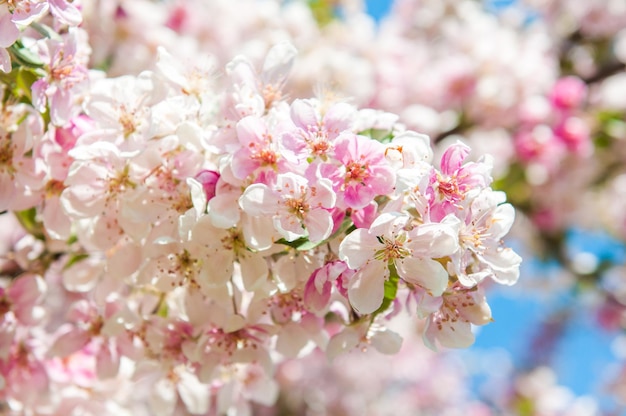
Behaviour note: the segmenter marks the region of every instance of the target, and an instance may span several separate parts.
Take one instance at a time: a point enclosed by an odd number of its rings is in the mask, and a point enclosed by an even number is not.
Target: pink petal
[[[19,305],[20,307],[29,308],[35,305],[43,296],[47,288],[45,281],[37,275],[31,274],[25,274],[13,281],[12,285],[7,289],[8,299],[15,305]]]
[[[66,357],[83,348],[91,340],[91,336],[89,332],[73,327],[69,330],[58,337],[48,352],[48,355],[52,357]]]
[[[80,11],[74,6],[69,3],[65,0],[47,0],[50,6],[50,10],[53,15],[62,23],[66,24],[70,26],[75,26],[79,25],[82,21],[82,16]]]
[[[101,380],[112,378],[118,374],[120,362],[120,357],[117,350],[110,341],[106,341],[100,348],[96,356],[96,369],[98,377]]]
[[[447,175],[451,175],[462,166],[463,162],[470,153],[470,147],[460,142],[458,142],[448,147],[444,153],[441,159],[441,169],[443,173]]]
[[[71,233],[71,221],[66,212],[63,209],[59,197],[55,196],[46,199],[43,211],[43,222],[47,232],[52,238],[62,240],[68,239]]]
[[[318,282],[319,278],[317,277],[324,274],[324,268],[316,270],[310,277],[305,286],[304,293],[304,304],[313,312],[318,313],[324,310],[328,305],[330,299],[332,287],[332,283],[324,278],[322,282]]]
[[[298,127],[307,132],[312,130],[315,131],[318,129],[318,120],[316,112],[310,101],[298,99],[292,103],[290,112],[291,118],[296,125]]]
[[[325,129],[329,134],[329,139],[333,139],[341,132],[350,129],[353,120],[355,116],[355,111],[354,107],[346,103],[337,103],[330,107],[324,116],[323,120]]]
[[[248,116],[239,121],[236,127],[237,135],[242,146],[247,148],[248,147],[255,144],[262,143],[266,140],[268,133],[266,124],[262,119],[254,116]]]
[[[19,38],[20,32],[16,25],[12,20],[12,14],[7,13],[0,16],[0,49],[8,48]]]

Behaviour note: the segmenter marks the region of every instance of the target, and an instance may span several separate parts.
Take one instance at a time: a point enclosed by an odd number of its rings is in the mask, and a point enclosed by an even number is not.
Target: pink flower
[[[317,157],[326,160],[328,154],[332,154],[335,139],[343,131],[348,130],[355,115],[354,108],[346,103],[338,103],[331,106],[322,116],[318,111],[319,104],[311,100],[295,100],[291,106],[290,116],[296,128],[283,134],[282,139],[285,147],[293,151],[301,159],[311,161]]]
[[[335,189],[341,199],[342,204],[352,209],[361,209],[368,205],[377,196],[391,193],[395,184],[395,174],[385,156],[385,147],[380,142],[344,131],[337,139],[335,145],[335,157],[341,164],[334,180]]]
[[[284,160],[281,154],[281,148],[280,144],[274,136],[270,132],[264,119],[254,116],[248,116],[239,121],[236,126],[237,134],[241,147],[233,156],[232,163],[232,170],[235,177],[239,179],[245,179],[256,172],[259,181],[268,180],[274,176],[276,171],[284,171],[281,167],[285,164]]]
[[[46,66],[48,77],[38,79],[32,86],[33,100],[34,106],[41,112],[45,112],[47,100],[49,102],[50,114],[53,124],[61,126],[66,124],[74,111],[72,99],[73,99],[72,88],[87,79],[87,61],[88,57],[81,48],[79,37],[81,32],[76,29],[68,33],[61,41],[49,39],[43,40],[38,43],[40,58]]]
[[[249,186],[241,197],[239,202],[242,209],[252,216],[273,215],[275,227],[287,241],[292,241],[301,237],[307,236],[311,242],[319,242],[327,238],[330,234],[334,225],[330,211],[335,206],[336,196],[332,189],[330,180],[321,178],[312,184],[304,177],[291,173],[277,175],[275,186],[270,186],[260,183]]]
[[[468,194],[487,187],[491,182],[490,172],[491,164],[486,161],[463,163],[470,152],[470,148],[461,142],[457,142],[449,147],[444,153],[441,159],[441,173],[433,170],[430,181],[430,186],[427,192],[431,205],[431,220],[438,221],[448,214],[456,211],[462,204]]]

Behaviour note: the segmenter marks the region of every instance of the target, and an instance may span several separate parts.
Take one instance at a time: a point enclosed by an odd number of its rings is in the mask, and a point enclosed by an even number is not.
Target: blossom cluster
[[[328,94],[289,100],[288,77],[298,52],[290,43],[280,42],[270,49],[260,66],[241,54],[226,64],[224,72],[211,57],[183,62],[159,46],[154,68],[115,77],[91,67],[89,39],[74,3],[57,0],[46,2],[11,2],[0,5],[2,67],[0,134],[0,208],[3,231],[0,266],[0,409],[8,412],[46,414],[193,414],[250,412],[250,402],[271,405],[277,397],[276,364],[322,350],[331,360],[347,351],[372,348],[391,355],[400,349],[401,337],[387,326],[401,313],[424,323],[423,340],[429,347],[467,347],[474,342],[473,326],[488,324],[492,318],[483,288],[493,282],[512,286],[518,278],[521,258],[502,242],[514,222],[514,211],[503,192],[492,190],[492,160],[487,155],[470,161],[470,148],[461,142],[453,143],[435,160],[429,136],[406,129],[392,113],[359,107]]]

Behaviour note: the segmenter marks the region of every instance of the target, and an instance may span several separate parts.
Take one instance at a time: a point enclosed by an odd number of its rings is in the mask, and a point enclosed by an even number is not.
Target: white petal
[[[489,250],[479,257],[490,266],[494,273],[493,280],[504,285],[512,285],[516,283],[520,274],[520,270],[519,270],[522,259],[515,251],[510,248],[500,248],[493,250]]]
[[[296,56],[297,56],[297,49],[290,43],[286,42],[282,42],[271,48],[266,57],[264,62],[262,74],[262,80],[266,83],[271,84],[284,81],[290,71]]]
[[[368,314],[374,312],[381,306],[384,296],[384,286],[385,278],[389,275],[389,271],[385,263],[378,261],[374,261],[360,268],[349,282],[348,295],[351,304],[360,314]]]
[[[340,259],[347,263],[350,268],[357,269],[363,265],[369,260],[374,258],[376,251],[384,247],[378,242],[375,236],[371,236],[367,229],[357,229],[344,238],[339,247],[339,255]]]
[[[297,323],[293,322],[290,322],[283,326],[276,343],[276,350],[282,354],[289,358],[295,358],[308,342],[308,336],[304,329]]]
[[[416,232],[412,238],[411,248],[420,256],[435,258],[445,257],[451,255],[459,249],[459,242],[458,237],[460,222],[456,217],[449,215],[443,219],[441,223],[429,223],[421,225],[416,229]]]
[[[103,273],[104,265],[98,263],[96,260],[86,259],[74,264],[62,272],[62,280],[65,288],[70,291],[77,292],[87,292],[94,288],[94,287]]]
[[[241,274],[245,289],[249,291],[253,291],[260,286],[266,281],[268,274],[268,266],[266,260],[260,255],[252,253],[239,258],[239,262],[241,267]]]
[[[328,357],[331,361],[340,355],[349,351],[358,345],[360,338],[360,334],[352,328],[346,328],[341,332],[334,335],[330,340],[327,346],[326,352]]]
[[[371,344],[380,352],[384,354],[392,355],[398,353],[402,345],[403,340],[401,336],[395,332],[390,330],[376,331],[371,338]]]
[[[259,183],[248,186],[239,200],[239,204],[242,209],[243,210],[250,215],[257,216],[271,214],[275,212],[279,201],[275,194],[267,185]]]
[[[180,379],[177,385],[177,389],[181,399],[185,405],[187,410],[191,414],[206,414],[209,409],[210,390],[208,385],[200,383],[195,375],[191,374],[188,371],[184,371],[179,374]]]
[[[236,201],[232,196],[232,194],[227,194],[223,195],[217,195],[208,202],[208,214],[211,220],[211,222],[215,227],[225,229],[236,226],[240,218],[240,211]]]
[[[323,209],[313,209],[306,215],[305,222],[309,236],[309,240],[312,242],[319,242],[329,237],[334,225],[332,219],[331,214],[327,211]]]
[[[448,273],[440,263],[431,259],[424,259],[413,257],[408,257],[396,262],[398,273],[402,279],[410,283],[416,284],[427,290],[433,296],[439,296],[444,292],[448,285]]]
[[[471,324],[460,320],[453,322],[449,320],[445,322],[440,322],[436,321],[432,317],[427,323],[424,334],[424,341],[425,345],[436,351],[436,340],[442,346],[448,348],[466,348],[472,345],[475,341],[475,337],[471,330]]]
[[[71,220],[63,209],[59,197],[52,197],[47,199],[43,211],[43,222],[47,232],[52,238],[57,239],[64,240],[68,239],[71,233]]]

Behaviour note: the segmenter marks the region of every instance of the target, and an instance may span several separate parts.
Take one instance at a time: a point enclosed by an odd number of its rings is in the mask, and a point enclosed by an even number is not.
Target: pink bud
[[[85,115],[80,115],[73,118],[65,127],[56,129],[55,134],[55,140],[65,151],[73,148],[78,138],[84,133],[93,129],[94,125],[92,119]]]
[[[184,27],[186,22],[188,19],[188,12],[184,5],[180,4],[175,6],[168,17],[165,26],[175,31],[180,33]]]
[[[591,145],[590,140],[590,128],[583,120],[577,117],[568,117],[559,124],[555,129],[555,135],[560,138],[570,151],[577,153],[582,153],[590,148]]]
[[[443,155],[441,159],[441,169],[443,173],[447,175],[451,175],[461,167],[464,161],[470,153],[470,147],[460,142],[457,142],[447,148]]]
[[[304,303],[312,312],[320,312],[327,306],[330,299],[332,284],[327,278],[329,276],[323,276],[322,271],[326,269],[324,267],[316,270],[310,277],[305,286],[304,295]],[[321,280],[321,282],[316,282],[316,280]],[[317,289],[321,286],[321,290]]]
[[[573,76],[568,76],[558,80],[551,91],[550,96],[551,101],[554,106],[560,109],[571,109],[580,106],[582,102],[585,98],[587,93],[587,86],[581,79]]]
[[[196,180],[201,183],[205,192],[208,201],[214,197],[216,193],[216,185],[220,177],[220,173],[210,170],[201,170],[195,177]]]

